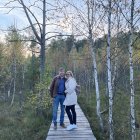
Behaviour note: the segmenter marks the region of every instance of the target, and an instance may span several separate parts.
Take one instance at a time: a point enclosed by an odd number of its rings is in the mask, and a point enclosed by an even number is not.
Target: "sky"
[[[4,5],[10,1],[11,0],[1,0],[0,5],[0,20],[1,18],[0,23],[0,29],[6,29],[10,26],[14,24],[15,21],[19,23],[20,25],[22,24],[26,24],[26,17],[24,17],[22,12],[21,11],[21,10],[16,9],[12,10],[9,14],[8,12],[9,12],[11,8],[8,8]],[[12,7],[13,6],[12,2],[8,7]],[[17,6],[17,3],[15,2],[14,1],[14,5]]]
[[[23,10],[19,4],[18,2],[11,2],[11,3],[8,2],[13,0],[0,0],[0,30],[7,30],[10,26],[14,25],[20,30],[30,25],[29,24],[29,23],[25,14]],[[41,21],[42,14],[41,13],[37,8],[31,8],[32,11],[36,16],[39,21]],[[28,5],[30,1],[33,3],[36,0],[28,0],[24,0],[25,5],[27,3]],[[12,6],[15,6],[18,7],[14,9],[10,11],[10,10]],[[42,7],[41,3],[38,3],[39,7],[41,5]],[[6,3],[10,3],[7,5],[5,6]]]
[[[30,25],[25,14],[23,10],[19,4],[18,2],[9,2],[14,0],[0,0],[0,39],[3,40],[4,40],[5,34],[7,34],[7,31],[9,27],[14,25],[17,29],[21,30],[29,26]],[[56,26],[51,24],[46,27],[47,32],[53,32],[53,31],[62,33],[67,34],[72,34],[72,25],[69,25],[70,21],[69,19],[68,24],[65,21],[63,17],[65,17],[64,16],[61,11],[53,12],[53,10],[51,11],[47,11],[47,16],[48,20],[47,24],[54,23],[56,23],[62,26],[65,26],[65,28],[59,26],[59,27]],[[63,1],[64,0],[59,0],[59,3],[56,3],[56,0],[47,0],[48,4],[47,5],[47,10],[49,9],[53,9],[58,7],[62,7]],[[40,9],[33,7],[31,7],[31,10],[35,15],[38,20],[38,21],[42,23],[42,12]],[[42,7],[42,2],[34,0],[23,0],[26,6],[30,5],[35,3],[33,2],[36,2],[36,6],[41,7]],[[11,6],[12,7],[15,6],[17,7],[11,10]],[[21,32],[21,34],[25,34],[28,32]],[[48,34],[48,37],[53,35],[55,34]],[[32,18],[33,23],[35,23],[35,20]],[[53,17],[57,17],[57,21],[56,19],[53,19]],[[78,4],[80,0],[77,0]],[[52,19],[48,19],[52,17]],[[32,17],[31,14],[30,17]]]
[[[11,11],[9,10],[12,9],[8,7],[16,6],[21,7],[17,2],[12,3],[12,2],[9,4],[5,6],[5,4],[13,0],[0,0],[0,20],[1,18],[0,23],[0,29],[7,29],[7,28],[15,23],[16,23],[18,28],[21,29],[24,27],[25,27],[30,24],[29,23],[25,14],[22,8],[16,8]],[[32,11],[40,22],[41,18],[42,20],[42,14],[39,9],[32,7],[31,9]],[[25,6],[27,2],[27,5],[30,5],[29,1],[32,5],[36,0],[24,0]],[[51,4],[56,6],[56,3],[52,1],[56,1],[54,0],[47,0],[47,2],[49,2]],[[40,7],[42,7],[42,3],[41,2],[37,2],[36,5]],[[52,9],[53,7],[49,5],[47,5],[47,9],[51,8]]]
[[[18,9],[12,9],[14,10],[10,11],[11,8],[8,8],[4,5],[10,1],[11,0],[0,0],[0,37],[2,40],[7,32],[6,29],[7,31],[9,27],[13,25],[14,25],[20,29],[21,28],[29,24],[28,23],[28,22],[26,17],[24,16],[23,15],[22,11]],[[8,7],[12,7],[13,5],[11,2]],[[13,4],[17,6],[17,3],[16,2]]]
[[[12,1],[10,4],[9,2],[14,0],[0,0],[0,38],[4,38],[4,36],[6,32],[5,30],[7,30],[9,26],[15,25],[18,29],[22,29],[28,26],[29,24],[29,23],[25,14],[22,8],[16,8],[11,11],[9,7],[15,6],[19,7],[20,5],[16,2],[12,3]],[[53,17],[53,14],[56,16],[58,16],[58,20],[53,22],[59,23],[59,24],[64,26],[67,28],[62,28],[64,29],[57,27],[57,28],[51,25],[52,26],[47,26],[47,31],[55,31],[62,32],[70,34],[72,33],[72,25],[70,24],[72,19],[71,17],[75,17],[74,16],[76,17],[75,21],[75,25],[80,28],[80,25],[83,32],[87,33],[87,28],[80,23],[82,22],[77,20],[79,19],[74,15],[76,14],[73,13],[73,15],[68,17],[70,18],[68,19],[66,24],[66,19],[60,18],[63,17],[63,16],[61,12],[55,13],[51,13],[53,11],[50,11],[51,14],[50,17],[47,18]],[[80,8],[84,10],[83,11],[86,15],[84,0],[66,0],[72,2],[80,9]],[[32,7],[31,9],[36,16],[39,21],[42,21],[42,16],[41,12],[38,8],[34,8]],[[53,5],[57,6],[57,4],[60,6],[64,3],[64,0],[58,0],[60,2],[58,3],[56,3],[57,0],[48,0],[46,1],[50,3]],[[24,0],[25,4],[28,4],[28,6],[31,2],[32,4],[37,0]],[[72,6],[67,9],[67,12],[71,12],[77,12],[73,10]],[[52,9],[55,7],[52,7],[49,3],[47,6],[47,9]],[[139,0],[136,0],[136,5],[139,5],[137,6],[139,9],[140,5]],[[41,2],[37,2],[36,5],[37,6],[41,7],[42,5],[42,3]],[[107,27],[103,21],[101,26],[104,28],[107,29]],[[6,3],[9,3],[9,4],[5,6]],[[96,29],[97,31],[97,27],[95,27]],[[129,1],[131,0],[127,0]],[[52,18],[51,20],[53,20]],[[49,20],[48,21],[49,23]],[[75,29],[76,31],[76,28]]]

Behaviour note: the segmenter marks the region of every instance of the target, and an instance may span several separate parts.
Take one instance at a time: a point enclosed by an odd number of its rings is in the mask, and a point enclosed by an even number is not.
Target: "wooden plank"
[[[96,140],[95,136],[94,136],[89,123],[87,119],[81,109],[79,105],[76,105],[75,110],[76,108],[77,118],[77,124],[78,128],[70,131],[67,131],[66,129],[59,126],[60,112],[60,108],[58,108],[58,114],[57,119],[58,117],[57,121],[58,123],[57,130],[54,130],[53,125],[54,127],[53,123],[51,124],[46,140],[73,140],[77,139],[75,140]],[[69,125],[69,120],[66,113],[65,114],[65,118],[64,122],[66,126]]]
[[[87,136],[81,137],[51,137],[51,136],[46,139],[48,140],[64,140],[62,139],[67,140],[95,140],[95,138],[93,137],[85,137]]]
[[[74,140],[78,140],[76,139],[82,140],[80,139],[87,140],[96,140],[94,136],[93,135],[89,135],[85,136],[87,135],[83,136],[84,135],[79,136],[75,135],[76,136],[70,135],[72,136],[48,136],[47,140],[53,140],[51,139],[56,140],[71,140],[69,139]]]

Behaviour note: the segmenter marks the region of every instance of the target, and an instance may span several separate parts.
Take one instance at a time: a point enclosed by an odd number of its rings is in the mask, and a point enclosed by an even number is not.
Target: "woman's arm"
[[[76,83],[75,79],[72,79],[68,81],[68,86],[65,91],[65,93],[70,94],[74,92],[77,84]]]

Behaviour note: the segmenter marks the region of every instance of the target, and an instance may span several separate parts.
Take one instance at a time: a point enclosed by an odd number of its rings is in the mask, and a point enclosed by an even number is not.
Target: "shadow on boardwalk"
[[[88,121],[84,114],[79,106],[80,105],[76,105],[77,119],[77,124],[78,128],[70,131],[65,130],[67,129],[61,128],[58,124],[57,130],[54,130],[53,127],[53,123],[51,124],[46,140],[96,140],[95,136],[93,134]],[[64,121],[67,127],[68,124],[69,126],[69,121],[67,116],[65,112],[65,121]],[[58,113],[58,120],[59,118],[60,110],[59,108]]]

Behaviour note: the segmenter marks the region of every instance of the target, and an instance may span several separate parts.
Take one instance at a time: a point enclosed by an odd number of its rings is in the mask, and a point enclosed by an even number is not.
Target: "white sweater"
[[[73,77],[69,77],[69,78],[65,83],[66,91],[65,89],[66,97],[63,104],[64,105],[68,106],[77,104],[77,96],[75,90],[77,84],[75,79]]]

